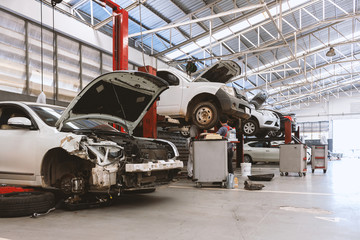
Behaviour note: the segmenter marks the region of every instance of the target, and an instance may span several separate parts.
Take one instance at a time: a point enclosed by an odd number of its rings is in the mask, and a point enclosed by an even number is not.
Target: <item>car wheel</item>
[[[215,126],[218,120],[219,115],[217,107],[212,103],[210,102],[200,102],[194,106],[192,114],[192,123],[201,129],[209,129]]]
[[[245,136],[250,136],[255,135],[258,129],[258,125],[257,125],[256,121],[252,120],[246,120],[243,125],[242,129]]]
[[[269,131],[267,135],[270,137],[277,137],[278,133],[277,131],[270,131],[270,133]]]
[[[247,155],[244,155],[244,163],[253,163],[251,156]]]
[[[54,194],[50,192],[35,191],[33,192],[16,192],[4,194],[0,194],[0,217],[11,217],[30,216],[34,213],[42,213],[46,212],[55,205],[55,199]]]

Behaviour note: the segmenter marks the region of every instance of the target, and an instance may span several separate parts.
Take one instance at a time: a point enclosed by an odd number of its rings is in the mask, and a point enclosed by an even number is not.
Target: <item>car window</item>
[[[179,81],[178,77],[171,73],[166,71],[158,71],[157,74],[157,76],[165,80],[169,83],[170,86],[174,86],[179,85]]]
[[[62,129],[64,131],[69,131],[85,129],[96,129],[106,131],[116,131],[117,133],[117,130],[113,128],[104,121],[87,119],[83,119],[79,120],[75,120],[67,123],[66,122]],[[64,109],[59,107],[53,106],[43,106],[29,105],[30,108],[48,125],[55,128],[55,124],[60,117],[64,110]]]
[[[30,121],[30,118],[26,112],[22,109],[20,107],[14,106],[4,106],[0,107],[0,129],[4,130],[15,129],[19,129],[16,127],[8,125],[8,120],[13,117],[25,117],[29,119]]]
[[[255,143],[250,143],[249,146],[254,147],[265,147],[265,143],[263,142],[253,142]]]

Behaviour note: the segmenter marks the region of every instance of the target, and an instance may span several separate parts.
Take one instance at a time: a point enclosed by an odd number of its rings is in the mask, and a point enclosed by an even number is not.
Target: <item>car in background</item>
[[[292,132],[296,132],[297,130],[296,116],[295,113],[290,113],[284,114],[276,111],[272,111],[279,116],[280,120],[280,129],[278,130],[271,131],[267,134],[271,137],[281,137],[285,136],[285,123],[286,121],[290,121],[291,125],[291,128]]]
[[[266,163],[273,162],[278,163],[280,160],[280,145],[285,143],[283,142],[285,141],[251,141],[253,142],[248,142],[244,144],[244,162],[249,163],[266,162]],[[311,160],[311,148],[307,147],[307,163],[310,164]]]
[[[260,92],[250,101],[251,107],[251,116],[249,119],[242,121],[242,131],[245,136],[255,136],[261,138],[266,136],[270,132],[277,132],[280,128],[280,119],[278,115],[274,111],[265,109],[259,109],[266,100],[268,96],[266,92]]]
[[[93,80],[82,90],[66,108],[45,104],[10,101],[0,102],[0,183],[16,185],[38,187],[57,191],[66,196],[66,202],[72,204],[80,202],[89,194],[95,194],[97,200],[103,202],[126,191],[149,190],[154,190],[157,185],[170,182],[177,173],[183,167],[183,163],[177,159],[178,151],[174,144],[165,140],[136,137],[132,136],[133,131],[146,113],[148,108],[154,103],[160,94],[168,88],[168,84],[163,80],[150,74],[132,71],[119,71],[105,74]],[[109,122],[122,126],[126,132],[121,132],[110,126]]]
[[[215,126],[218,122],[219,116],[223,114],[228,116],[231,119],[248,119],[251,115],[250,105],[238,91],[234,87],[225,85],[234,77],[241,73],[241,69],[239,65],[233,61],[227,60],[217,62],[192,81],[188,75],[178,71],[167,69],[163,70],[159,69],[157,72],[157,76],[165,80],[170,84],[169,89],[165,91],[160,95],[160,99],[157,104],[157,114],[179,120],[181,127],[193,124],[202,129],[209,129]]]

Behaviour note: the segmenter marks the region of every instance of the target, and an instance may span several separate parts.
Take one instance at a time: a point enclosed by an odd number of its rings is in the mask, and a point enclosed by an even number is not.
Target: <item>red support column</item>
[[[292,130],[291,121],[288,119],[286,119],[285,124],[285,144],[289,144],[292,140]]]
[[[128,13],[125,9],[121,9],[116,12],[119,14],[114,16],[113,31],[113,69],[114,71],[119,70],[128,70]]]
[[[143,119],[143,136],[146,137],[153,138],[157,138],[157,120],[156,101],[149,109]],[[156,75],[156,69],[150,66],[147,66],[143,67],[139,67],[139,69],[138,70],[142,72],[148,72],[149,74]]]

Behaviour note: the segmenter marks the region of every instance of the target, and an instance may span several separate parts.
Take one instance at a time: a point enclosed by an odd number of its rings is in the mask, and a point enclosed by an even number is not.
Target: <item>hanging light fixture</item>
[[[328,57],[332,57],[336,55],[335,50],[333,47],[330,47],[329,51],[326,53],[327,58]]]

